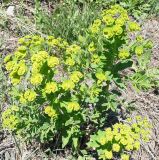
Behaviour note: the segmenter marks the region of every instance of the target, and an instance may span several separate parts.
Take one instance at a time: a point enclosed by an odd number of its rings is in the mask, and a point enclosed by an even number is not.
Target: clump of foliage
[[[152,14],[158,14],[158,10],[159,8],[158,6],[159,4],[157,0],[119,0],[119,1],[117,0],[118,3],[122,6],[127,9],[130,14],[134,17],[139,20],[140,19],[142,18],[143,19],[147,17],[149,17],[147,16],[151,13]]]
[[[118,5],[116,5],[107,10],[103,10],[99,17],[92,23],[83,35],[79,35],[79,40],[69,44],[66,40],[52,36],[42,37],[37,35],[31,36],[29,35],[19,39],[19,46],[14,53],[5,57],[4,61],[7,72],[8,72],[12,88],[10,94],[14,101],[11,105],[3,114],[2,118],[4,127],[7,128],[26,140],[31,141],[35,140],[44,143],[59,140],[56,145],[64,147],[72,145],[72,147],[76,152],[80,153],[80,148],[83,148],[82,140],[88,141],[89,136],[105,126],[108,121],[107,117],[110,110],[115,112],[119,103],[117,95],[110,88],[111,84],[115,85],[119,88],[123,88],[124,84],[124,77],[120,75],[121,71],[132,66],[132,56],[138,57],[148,50],[147,44],[150,41],[144,40],[144,42],[129,39],[129,34],[142,30],[137,22],[130,20],[126,10]],[[116,124],[124,127],[128,125]]]
[[[95,2],[87,1],[66,0],[65,1],[57,2],[59,3],[56,2],[54,10],[51,13],[47,11],[42,7],[40,2],[36,0],[35,7],[35,13],[34,15],[37,29],[41,31],[43,33],[48,35],[52,35],[52,34],[57,37],[60,36],[61,38],[65,38],[66,40],[70,42],[74,41],[78,39],[78,35],[85,32],[85,31],[93,20],[93,19],[97,17],[100,10],[101,12],[102,8],[102,4],[96,4]]]
[[[134,73],[129,76],[130,81],[131,79],[132,84],[137,91],[141,91],[142,90],[146,91],[151,88],[158,88],[159,86],[158,78],[159,76],[159,68],[157,67],[151,67],[150,63],[151,61],[151,53],[149,52],[147,52],[138,57],[138,60],[136,64],[134,63],[133,67]],[[152,48],[153,45],[151,41],[148,41],[150,42],[146,44],[148,48]],[[140,41],[143,41],[143,39],[140,35]]]
[[[140,146],[140,141],[142,138],[145,142],[149,141],[150,128],[152,127],[150,125],[146,118],[143,120],[141,116],[136,116],[136,122],[131,123],[133,122],[132,121],[129,117],[127,120],[129,123],[125,124],[121,123],[117,123],[112,126],[112,128],[108,128],[104,131],[98,130],[98,131],[95,135],[91,135],[90,141],[87,145],[97,151],[100,159],[111,159],[115,156],[112,155],[119,154],[120,152],[121,156],[120,154],[122,160],[129,160],[131,151],[135,150],[139,150]]]
[[[92,23],[93,19],[97,17],[99,12],[100,11],[104,8],[108,8],[112,5],[119,4],[123,7],[127,9],[128,13],[136,19],[139,20],[146,18],[148,15],[157,14],[159,9],[159,4],[157,0],[104,0],[67,0],[60,2],[56,3],[55,8],[51,13],[46,11],[41,5],[39,1],[36,1],[35,6],[35,12],[34,16],[37,29],[46,34],[54,34],[55,36],[59,36],[66,39],[71,42],[78,39],[78,35],[85,32],[85,31],[88,27],[90,23]]]

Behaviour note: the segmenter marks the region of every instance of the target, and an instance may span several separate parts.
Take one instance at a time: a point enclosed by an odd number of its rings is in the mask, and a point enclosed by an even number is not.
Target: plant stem
[[[20,149],[19,145],[13,132],[11,133],[15,142],[16,146],[18,149],[20,155],[22,156],[22,153]]]
[[[110,81],[105,82],[107,83],[106,89],[107,93],[109,91]]]

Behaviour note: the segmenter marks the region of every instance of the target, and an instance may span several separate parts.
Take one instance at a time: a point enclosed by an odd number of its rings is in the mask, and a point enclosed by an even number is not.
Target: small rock
[[[8,7],[6,12],[8,16],[14,16],[14,14],[15,6],[10,6]]]

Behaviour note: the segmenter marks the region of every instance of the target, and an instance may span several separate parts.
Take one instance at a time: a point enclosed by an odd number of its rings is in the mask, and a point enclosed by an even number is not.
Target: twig
[[[15,148],[7,148],[5,149],[1,151],[0,150],[0,155],[1,155],[7,151],[10,150],[15,150]]]
[[[145,145],[144,146],[141,142],[142,147],[147,151],[153,160],[157,160],[151,151],[146,148]]]
[[[4,146],[2,142],[0,149],[0,151],[2,151],[8,148],[12,148],[14,145],[14,143],[4,144]]]
[[[37,149],[36,149],[28,155],[25,159],[28,159],[34,156],[39,149],[38,147]]]

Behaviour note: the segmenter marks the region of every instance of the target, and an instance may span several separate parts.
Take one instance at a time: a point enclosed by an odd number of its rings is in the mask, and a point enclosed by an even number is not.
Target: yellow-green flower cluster
[[[56,38],[53,36],[48,36],[47,39],[48,46],[49,45],[53,47],[58,47],[62,49],[66,49],[64,48],[68,47],[68,43],[64,40],[61,38]]]
[[[106,24],[106,29],[105,27],[103,31],[104,35],[107,35],[107,38],[111,38],[116,35],[121,35],[123,32],[123,27],[129,19],[127,12],[125,9],[118,5],[114,5],[116,6],[112,6],[111,9],[107,10],[104,10],[102,14],[103,20],[104,20]],[[105,33],[107,30],[107,34]]]
[[[41,76],[39,74],[35,76],[33,75],[39,73],[40,73],[40,71],[43,65],[46,61],[49,56],[47,52],[45,51],[40,51],[36,53],[35,53],[31,56],[32,68],[32,73],[34,78],[33,79],[35,78],[36,80],[36,77]],[[41,78],[39,79],[42,79],[42,75]]]
[[[105,38],[109,39],[113,37],[114,35],[113,31],[111,27],[105,27],[103,30],[103,34]]]
[[[54,110],[52,106],[46,106],[44,110],[44,113],[48,115],[49,117],[53,118],[57,118],[57,114],[55,110],[55,108]]]
[[[118,143],[114,143],[112,146],[112,150],[115,152],[119,152],[120,150],[120,145]]]
[[[114,21],[115,23],[115,18],[114,20],[113,16],[109,15],[104,15],[102,19],[103,22],[106,23],[107,26],[109,26],[113,25]]]
[[[132,31],[136,31],[140,30],[140,27],[138,23],[130,21],[127,11],[122,7],[119,5],[114,5],[109,9],[103,10],[102,15],[101,13],[101,18],[94,21],[94,22],[90,27],[90,29],[91,33],[95,34],[99,33],[103,33],[103,35],[106,39],[110,39],[117,36],[120,36],[124,33],[122,32]]]
[[[101,60],[100,56],[97,54],[93,54],[91,60],[92,63],[94,64],[98,64]]]
[[[58,58],[54,56],[50,56],[47,60],[47,63],[50,68],[54,67],[58,65],[60,64],[58,63],[60,63]]]
[[[53,47],[58,46],[59,46],[60,42],[60,41],[53,36],[49,36],[47,37],[48,43],[49,45]]]
[[[7,71],[11,72],[9,74],[10,79],[11,77],[11,83],[12,81],[13,85],[15,85],[19,83],[20,83],[21,78],[27,71],[27,67],[25,63],[25,60],[21,60],[18,62],[15,60],[13,60],[9,61],[10,57],[9,55],[5,60],[5,62],[7,62],[5,65],[5,66],[7,70]]]
[[[17,50],[17,51],[22,52],[26,52],[27,51],[27,47],[25,46],[19,46]]]
[[[46,63],[46,60],[48,57],[49,56],[47,52],[45,51],[39,51],[39,52],[32,55],[31,59],[32,63],[36,63],[34,62],[38,63],[42,63],[42,65],[45,61]]]
[[[39,73],[35,73],[37,74],[33,74],[30,79],[31,83],[31,84],[36,85],[40,85],[42,83],[43,79],[43,75]]]
[[[14,112],[15,112],[19,110],[19,107],[18,107],[14,105],[15,106],[12,106],[5,110],[2,114],[2,125],[3,127],[8,129],[11,130],[15,130],[17,125],[19,121],[18,117],[14,115],[13,111]]]
[[[129,159],[129,155],[125,154],[123,154],[124,151],[128,151],[139,150],[140,148],[140,140],[148,141],[149,140],[150,128],[150,124],[147,119],[144,118],[144,119],[140,116],[136,116],[136,120],[134,123],[130,118],[129,121],[130,124],[117,123],[112,126],[112,128],[108,128],[104,131],[99,131],[95,138],[91,140],[97,142],[101,145],[100,146],[96,148],[98,152],[98,149],[102,148],[103,152],[100,152],[100,158],[103,159],[112,159],[113,157],[113,153],[121,153],[121,159],[125,160]],[[131,120],[131,124],[130,122]]]
[[[19,39],[18,42],[20,44],[25,46],[29,46],[30,48],[34,48],[34,47],[42,45],[44,42],[44,38],[40,36],[36,35],[32,36],[34,35],[26,35],[26,36]]]
[[[144,47],[148,49],[152,49],[153,45],[153,42],[149,40],[149,42],[148,40]]]
[[[36,74],[40,72],[41,69],[43,64],[35,62],[32,64],[32,74]]]
[[[118,56],[119,58],[125,60],[123,59],[127,59],[130,55],[129,51],[125,49],[121,49],[119,52]]]
[[[19,46],[15,52],[14,53],[15,58],[18,60],[24,59],[26,57],[27,53],[27,47],[25,46]]]
[[[13,68],[15,64],[15,62],[13,61],[9,61],[9,62],[6,60],[7,58],[4,60],[7,61],[6,66],[5,66],[7,70],[7,71],[11,71]]]
[[[94,52],[96,49],[94,43],[95,42],[91,42],[88,47],[88,51],[90,52]]]
[[[91,100],[92,99],[93,100],[96,96],[97,98],[102,90],[100,89],[102,88],[97,87],[99,86],[93,85],[89,90],[88,98],[89,96]],[[100,84],[100,83],[99,82],[99,84]]]
[[[134,22],[129,22],[128,25],[128,29],[131,31],[140,31],[141,29],[138,23]]]
[[[82,73],[78,71],[74,71],[74,73],[73,71],[70,77],[70,80],[74,82],[74,83],[78,83],[83,76],[83,74]]]
[[[62,83],[61,88],[62,86],[62,89],[66,91],[74,89],[75,85],[75,83],[71,80],[64,80]]]
[[[26,90],[23,95],[22,93],[20,96],[20,97],[19,101],[23,104],[25,104],[28,100],[28,102],[32,102],[36,99],[37,95],[35,91],[30,89]]]
[[[45,93],[49,94],[54,93],[58,90],[58,87],[56,82],[49,82],[47,83],[46,84],[45,89]]]
[[[126,154],[121,154],[121,160],[129,160],[130,159],[130,155]]]
[[[76,111],[80,110],[80,105],[76,102],[68,102],[66,108],[68,111],[69,112]]]
[[[100,19],[96,19],[92,25],[90,27],[90,31],[94,34],[99,32],[101,24],[102,23]]]
[[[19,38],[18,43],[19,44],[25,46],[29,46],[31,43],[33,36],[29,35],[27,35],[21,38]]]
[[[45,41],[43,37],[36,35],[31,38],[30,48],[35,48],[33,47],[41,46]]]
[[[17,59],[23,59],[26,55],[27,54],[22,52],[16,51],[14,54]]]
[[[27,102],[28,101],[24,98],[24,94],[20,94],[19,97],[19,102],[22,104],[26,104]]]
[[[104,157],[101,156],[100,158],[105,159],[112,159],[113,158],[113,154],[112,151],[105,150],[104,153]]]
[[[136,55],[141,56],[143,54],[144,50],[143,46],[141,44],[139,47],[138,45],[135,49],[135,51]]]
[[[75,44],[74,44],[70,45],[70,46],[66,48],[66,53],[67,55],[71,55],[74,54],[72,55],[77,54],[81,54],[82,52],[81,47]]]
[[[137,41],[139,42],[143,42],[144,38],[140,35],[139,34],[136,38]]]
[[[66,59],[65,64],[69,66],[74,66],[75,64],[74,58],[73,60],[70,56],[69,58]]]
[[[11,60],[12,56],[11,54],[7,55],[6,55],[4,59],[4,63],[6,63]]]
[[[113,33],[117,36],[122,34],[123,32],[123,30],[121,26],[119,25],[114,25],[113,28]]]
[[[102,17],[106,20],[107,20],[106,27],[104,27],[103,32],[104,36],[108,39],[112,38],[114,36],[118,36],[122,34],[123,32],[123,27],[128,19],[126,18],[124,18],[124,14],[126,13],[122,13],[119,18],[118,16],[115,20],[113,17],[114,17],[114,13],[113,15],[109,13],[108,13]]]
[[[27,68],[24,62],[20,62],[22,63],[19,63],[19,66],[17,72],[18,75],[21,76],[25,74],[27,70]]]
[[[101,72],[97,72],[95,75],[98,80],[97,84],[98,83],[99,84],[104,81],[107,81],[108,80],[107,76],[103,73]]]

